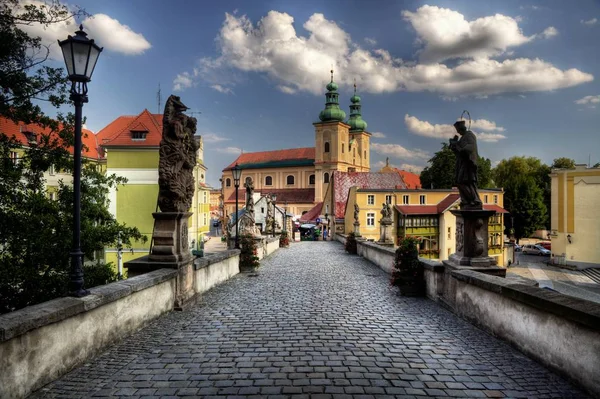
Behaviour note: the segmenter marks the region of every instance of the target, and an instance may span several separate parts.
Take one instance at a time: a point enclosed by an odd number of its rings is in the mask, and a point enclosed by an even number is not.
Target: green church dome
[[[350,126],[350,130],[351,132],[358,131],[365,131],[367,127],[367,123],[359,116],[355,118],[350,117],[348,123]]]
[[[346,116],[345,112],[339,107],[339,101],[338,99],[339,95],[337,91],[338,86],[333,80],[333,70],[331,70],[331,81],[327,84],[326,103],[325,109],[322,110],[319,115],[319,119],[324,122],[331,121],[338,121],[343,122]]]
[[[350,102],[351,101],[353,103],[360,103],[361,99],[357,94],[354,94],[351,98]]]
[[[354,94],[350,100],[352,104],[350,106],[350,116],[347,122],[350,126],[350,132],[361,132],[365,131],[367,127],[367,123],[362,118],[361,111],[361,107],[362,107],[360,103],[361,99],[356,93],[356,84],[354,84]]]

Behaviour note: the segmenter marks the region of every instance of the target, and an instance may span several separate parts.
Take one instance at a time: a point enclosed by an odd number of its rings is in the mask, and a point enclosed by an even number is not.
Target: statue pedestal
[[[360,237],[360,223],[357,221],[356,220],[353,224],[354,228],[354,233],[355,237]]]
[[[380,222],[380,238],[377,243],[381,245],[389,245],[393,246],[394,245],[394,241],[393,237],[391,233],[391,228],[392,222],[391,220],[381,219]]]
[[[175,301],[175,309],[182,309],[194,295],[193,282],[193,261],[188,244],[188,219],[192,213],[186,212],[158,212],[153,214],[155,222],[152,251],[150,255],[144,256],[125,263],[124,265],[128,270],[128,278],[163,268],[178,269],[177,290]]]
[[[464,268],[494,275],[505,276],[506,270],[497,266],[496,260],[492,257],[488,256],[488,219],[496,212],[489,210],[450,210],[456,217],[456,253],[450,255],[449,260],[443,263],[453,269]]]

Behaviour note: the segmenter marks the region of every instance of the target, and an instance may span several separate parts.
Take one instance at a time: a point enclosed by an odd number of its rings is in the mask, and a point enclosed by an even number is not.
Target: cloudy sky
[[[473,118],[472,129],[479,137],[479,153],[495,162],[516,155],[536,156],[548,163],[560,156],[572,157],[579,163],[600,162],[600,50],[600,2],[593,0],[577,0],[577,8],[561,0],[529,1],[326,1],[168,1],[77,0],[93,16],[82,21],[86,30],[105,50],[99,59],[89,91],[90,102],[84,108],[88,127],[96,132],[122,114],[137,114],[145,108],[157,113],[157,91],[160,83],[163,103],[171,92],[181,96],[183,102],[198,113],[198,132],[204,136],[208,182],[216,186],[221,170],[241,152],[314,146],[314,123],[324,105],[325,88],[332,64],[340,89],[340,102],[347,114],[354,80],[363,101],[363,115],[372,136],[372,167],[380,167],[388,156],[393,165],[417,172],[453,133],[452,124],[466,108]],[[43,30],[32,26],[31,30],[54,43],[75,29],[72,25]]]

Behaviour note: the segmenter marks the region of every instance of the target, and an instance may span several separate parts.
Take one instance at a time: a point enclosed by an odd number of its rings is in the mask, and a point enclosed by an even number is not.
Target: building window
[[[231,180],[232,179],[228,178],[226,180],[226,187],[230,187],[231,185]]]
[[[264,207],[261,207],[261,214],[264,214],[265,212],[265,211]]]
[[[52,201],[56,200],[56,192],[51,192],[49,196],[50,200],[54,200]]]
[[[356,148],[353,148],[353,156],[356,157]]]
[[[367,198],[367,204],[370,205],[374,205],[375,203],[375,195],[368,195]]]
[[[49,174],[51,175],[55,175],[55,168],[53,164],[51,164],[49,168]]]
[[[385,199],[386,203],[386,204],[390,204],[391,206],[392,202],[392,195],[386,195]]]
[[[450,240],[451,238],[451,227],[448,227],[447,232],[447,239]]]
[[[265,185],[268,186],[272,186],[272,180],[273,180],[271,176],[267,176],[265,179]]]
[[[309,178],[309,185],[314,185],[315,183],[315,175],[313,174],[314,175],[310,175]]]
[[[356,168],[354,167],[349,167],[348,170],[348,172],[353,173],[351,172],[356,172]]]
[[[367,153],[365,149],[364,154],[364,155],[365,160],[367,157]]]
[[[367,212],[366,220],[367,226],[374,226],[375,224],[375,213],[369,212],[368,214]]]
[[[324,173],[324,183],[329,183],[329,173],[325,172],[327,173]]]
[[[329,214],[329,204],[326,204],[325,207],[325,213],[328,214]]]
[[[420,203],[421,205],[425,205],[426,203],[426,196],[424,195],[420,195]]]
[[[294,176],[292,175],[288,175],[286,180],[286,184],[289,185],[294,185]]]
[[[144,141],[146,138],[148,132],[144,131],[133,131],[132,130],[131,135],[132,140],[137,141]]]
[[[324,145],[324,152],[326,153],[330,152],[330,146],[329,142],[325,142]]]
[[[498,195],[495,195],[493,196],[494,204],[498,204]]]
[[[403,203],[404,205],[408,205],[409,203],[409,195],[403,195]]]
[[[484,195],[484,203],[487,204],[488,202],[488,195]]]
[[[11,151],[10,154],[10,158],[15,165],[18,164],[18,153],[14,151]]]
[[[341,152],[344,153],[345,151],[345,145],[343,142],[341,145]]]

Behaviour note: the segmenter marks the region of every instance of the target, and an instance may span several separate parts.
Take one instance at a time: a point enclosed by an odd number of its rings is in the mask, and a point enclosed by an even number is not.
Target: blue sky
[[[336,82],[340,85],[340,103],[348,115],[354,78],[363,101],[363,115],[372,137],[372,167],[376,169],[389,157],[392,165],[418,171],[452,134],[451,125],[466,108],[474,119],[472,130],[479,134],[479,152],[494,162],[516,155],[537,156],[547,163],[560,156],[572,157],[579,163],[600,162],[600,50],[600,1],[578,0],[576,8],[564,1],[523,2],[519,1],[301,1],[162,1],[82,0],[77,3],[95,18],[82,21],[86,30],[105,49],[98,62],[89,91],[90,102],[84,107],[88,127],[96,132],[122,114],[137,114],[145,108],[157,113],[157,88],[161,84],[163,102],[173,92],[198,115],[198,133],[205,137],[205,162],[208,168],[208,184],[217,185],[222,168],[234,160],[242,148],[244,152],[314,146],[314,123],[324,105],[325,88],[332,63]],[[73,25],[50,31],[33,30],[52,42],[75,30]]]

